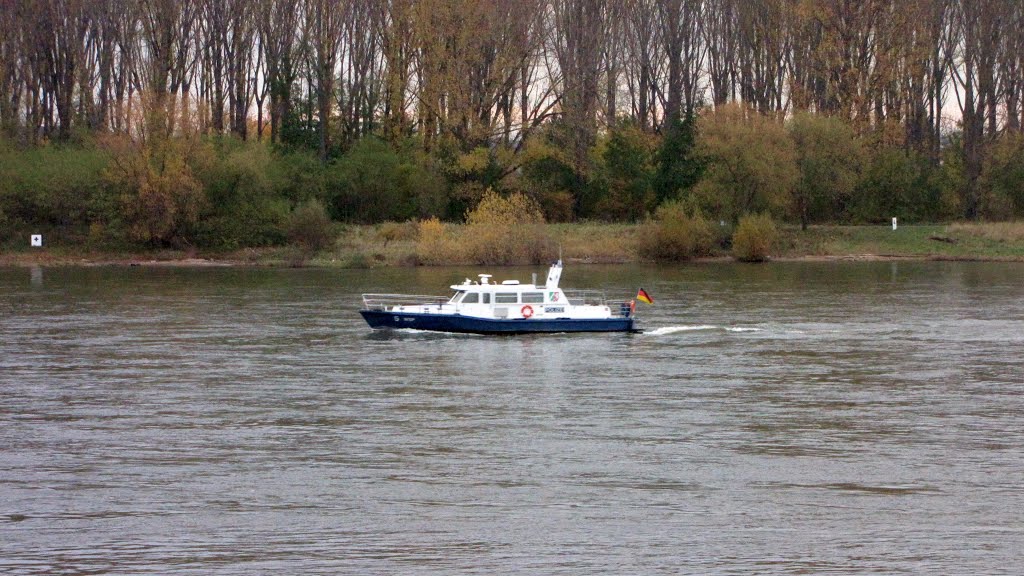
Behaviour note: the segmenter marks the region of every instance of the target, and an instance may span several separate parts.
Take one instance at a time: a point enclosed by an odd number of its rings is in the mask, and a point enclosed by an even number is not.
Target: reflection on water
[[[567,267],[564,284],[629,296],[642,284],[658,301],[641,307],[646,333],[493,337],[369,331],[355,312],[361,292],[436,292],[476,269],[328,270],[0,269],[0,571],[17,574],[488,573],[584,574],[911,573],[1015,573],[1024,539],[1024,406],[1020,358],[1024,355],[1024,269],[1021,265],[903,262],[652,267]],[[530,268],[498,272],[498,277],[529,278]]]

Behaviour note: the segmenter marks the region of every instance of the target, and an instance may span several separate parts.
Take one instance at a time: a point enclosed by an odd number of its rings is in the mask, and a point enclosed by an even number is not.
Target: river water
[[[630,296],[642,285],[656,300],[640,307],[645,333],[495,337],[371,332],[356,313],[361,292],[441,293],[477,269],[313,270],[106,268],[0,269],[0,574],[1020,574],[1024,551],[1024,264],[881,262],[659,267],[567,266],[561,283],[567,288],[605,288],[610,296]],[[496,278],[544,276],[544,268],[496,270]]]

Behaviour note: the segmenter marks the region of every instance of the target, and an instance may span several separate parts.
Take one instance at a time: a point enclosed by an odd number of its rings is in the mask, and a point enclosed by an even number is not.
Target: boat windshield
[[[461,291],[461,290],[455,293],[450,300],[450,303],[456,304],[459,303],[480,303],[480,294],[476,292]]]

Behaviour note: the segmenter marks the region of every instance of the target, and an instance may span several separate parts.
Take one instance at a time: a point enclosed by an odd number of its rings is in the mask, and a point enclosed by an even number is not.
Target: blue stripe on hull
[[[491,334],[551,333],[560,332],[619,332],[632,331],[634,320],[630,318],[584,319],[488,319],[457,315],[447,315],[387,312],[366,310],[359,311],[371,328],[402,328],[419,330],[464,333]]]

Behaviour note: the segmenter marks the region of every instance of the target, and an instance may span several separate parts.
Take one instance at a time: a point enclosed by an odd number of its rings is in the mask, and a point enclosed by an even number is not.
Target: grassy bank
[[[796,227],[783,227],[776,245],[776,258],[791,258],[831,257],[836,258],[910,258],[927,259],[1004,260],[1024,261],[1024,223],[985,223],[975,224],[900,226],[895,231],[888,226],[819,226],[803,231]]]
[[[334,246],[312,255],[292,246],[229,251],[151,250],[124,248],[90,248],[87,244],[51,245],[41,249],[22,247],[7,247],[0,255],[0,265],[177,264],[189,265],[316,266],[360,268],[417,265],[420,261],[417,251],[418,231],[416,225],[391,223],[371,226],[342,226]],[[894,231],[888,226],[813,226],[805,232],[794,226],[782,226],[772,251],[772,260],[825,259],[879,259],[896,258],[998,261],[1024,261],[1024,223],[966,224],[903,226]],[[624,263],[642,261],[638,251],[642,226],[627,224],[577,223],[545,225],[546,230],[566,261],[585,263]],[[711,258],[732,259],[727,249],[719,246]],[[460,233],[460,226],[454,225],[455,234]]]
[[[813,226],[804,232],[797,226],[781,226],[772,253],[773,260],[822,259],[875,259],[898,258],[927,259],[954,259],[988,261],[1024,261],[1024,223],[987,223],[975,224],[900,226],[895,231],[889,226]],[[566,261],[586,263],[624,263],[642,261],[637,252],[643,227],[628,224],[578,223],[547,225],[548,233],[560,245],[563,257]],[[347,230],[334,250],[320,254],[312,260],[312,264],[327,265],[390,266],[416,263],[416,240],[414,235],[388,241],[382,240],[380,227],[357,227]],[[729,250],[719,247],[712,258],[731,259]]]

